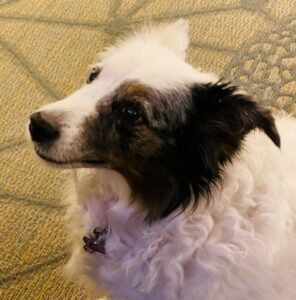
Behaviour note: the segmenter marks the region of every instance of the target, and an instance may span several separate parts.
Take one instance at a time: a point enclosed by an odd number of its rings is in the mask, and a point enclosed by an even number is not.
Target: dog
[[[146,27],[121,40],[101,53],[99,62],[94,65],[84,85],[67,98],[45,106],[31,115],[28,129],[37,155],[49,164],[71,170],[74,178],[68,189],[66,200],[68,204],[67,223],[72,250],[66,268],[67,272],[95,286],[105,288],[113,299],[140,300],[218,300],[285,300],[296,299],[296,151],[296,121],[290,116],[282,114],[274,117],[270,111],[238,87],[219,79],[216,75],[195,69],[185,61],[185,53],[188,46],[188,23],[182,19],[170,24]]]

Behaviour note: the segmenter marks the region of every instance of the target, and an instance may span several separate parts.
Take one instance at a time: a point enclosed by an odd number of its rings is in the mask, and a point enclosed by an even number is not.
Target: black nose
[[[59,132],[56,128],[43,118],[40,112],[36,112],[30,116],[30,119],[29,130],[33,141],[39,143],[50,142],[54,140],[59,137]]]

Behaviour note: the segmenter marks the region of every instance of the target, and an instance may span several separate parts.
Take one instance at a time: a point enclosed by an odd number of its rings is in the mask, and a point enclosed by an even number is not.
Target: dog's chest
[[[118,201],[115,197],[110,195],[109,197],[102,199],[95,198],[84,204],[82,209],[84,212],[84,231],[86,235],[91,235],[95,229],[99,228],[103,231],[107,231],[107,234],[104,234],[105,244],[105,258],[109,260],[118,261],[123,261],[132,259],[134,257],[138,257],[145,252],[146,259],[148,259],[155,255],[155,251],[159,248],[159,242],[163,243],[168,237],[164,230],[167,227],[172,227],[175,222],[170,223],[170,220],[164,220],[158,224],[151,225],[144,221],[145,215],[134,208]]]
[[[216,220],[211,216],[198,214],[189,217],[182,214],[151,225],[143,222],[143,216],[133,208],[116,201],[111,207],[101,202],[101,207],[93,203],[89,203],[89,218],[86,222],[91,229],[95,228],[99,223],[107,225],[108,231],[105,247],[105,256],[98,253],[87,254],[87,261],[91,269],[91,277],[119,295],[125,299],[145,299],[144,294],[155,295],[156,299],[163,299],[162,292],[169,296],[164,299],[181,299],[177,287],[191,281],[194,278],[201,283],[212,278],[211,269],[207,268],[209,264],[215,269],[219,269],[228,264],[235,257],[230,257],[233,250],[238,253],[245,250],[243,246],[233,241],[234,231],[244,236],[248,234],[239,219],[236,213],[231,210],[227,211]],[[177,290],[170,290],[169,286],[174,281]],[[229,246],[221,247],[221,243]]]

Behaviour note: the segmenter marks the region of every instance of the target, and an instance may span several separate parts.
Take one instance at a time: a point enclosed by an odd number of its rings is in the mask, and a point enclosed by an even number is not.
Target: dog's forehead
[[[159,90],[168,89],[173,87],[189,85],[195,82],[206,83],[217,79],[208,74],[202,73],[195,69],[174,53],[165,47],[155,41],[149,42],[135,40],[131,40],[125,44],[113,47],[103,53],[101,57],[100,65],[102,69],[100,76],[100,81],[106,81],[115,83],[121,83],[127,81],[138,81],[146,85]]]
[[[155,88],[159,88],[177,82],[180,76],[172,76],[171,72],[176,70],[175,69],[180,63],[173,58],[168,56],[158,56],[157,53],[148,53],[145,55],[142,53],[132,53],[125,50],[118,49],[117,53],[106,59],[101,62],[102,67],[102,71],[99,78],[100,81],[105,81],[117,83],[127,81],[132,81],[136,80]],[[142,49],[146,51],[148,49]]]

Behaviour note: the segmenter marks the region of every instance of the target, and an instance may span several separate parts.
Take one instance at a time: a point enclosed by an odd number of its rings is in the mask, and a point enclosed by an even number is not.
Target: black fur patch
[[[84,150],[86,154],[85,159],[104,161],[105,166],[118,171],[126,178],[132,190],[133,200],[139,202],[147,212],[147,221],[152,222],[167,216],[180,207],[184,209],[189,206],[191,199],[194,199],[193,207],[197,206],[202,195],[207,195],[209,200],[213,183],[222,182],[223,166],[233,158],[240,150],[245,136],[252,130],[257,128],[264,131],[276,145],[280,147],[280,139],[271,113],[253,101],[248,96],[239,94],[236,88],[222,83],[201,85],[197,84],[185,91],[162,94],[140,84],[133,82],[123,85],[105,101],[101,101],[98,107],[98,114],[85,121],[83,137],[85,138]],[[141,122],[130,122],[121,116],[122,108],[131,105],[141,117]]]
[[[223,166],[232,159],[239,151],[246,135],[252,130],[257,128],[264,131],[279,148],[280,146],[280,139],[271,113],[253,101],[248,96],[239,94],[236,88],[222,83],[217,84],[195,85],[190,90],[191,106],[187,111],[187,118],[185,124],[181,125],[176,131],[170,132],[169,138],[175,141],[174,147],[162,155],[154,162],[148,163],[142,178],[132,184],[133,188],[138,194],[148,212],[147,219],[153,221],[167,216],[180,206],[184,210],[190,203],[193,192],[194,198],[193,208],[197,206],[200,198],[203,194],[210,198],[212,184],[222,181]]]
[[[176,138],[176,146],[168,157],[171,157],[170,161],[166,163],[169,167],[169,171],[178,187],[172,190],[179,192],[167,200],[167,207],[162,212],[161,218],[172,212],[170,208],[175,208],[180,206],[184,209],[189,205],[191,197],[191,189],[194,195],[194,201],[193,206],[197,207],[201,194],[210,197],[212,185],[222,181],[223,167],[225,163],[230,162],[235,155],[241,149],[242,143],[246,135],[252,130],[257,128],[264,131],[279,148],[280,146],[280,138],[276,128],[274,120],[270,112],[251,100],[248,96],[239,94],[236,88],[222,83],[216,84],[196,85],[191,88],[191,100],[192,106],[187,112],[187,121],[180,129]]]

